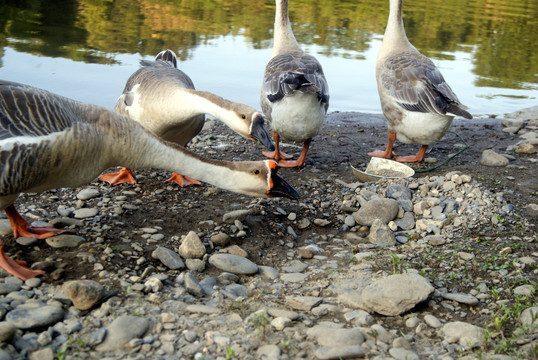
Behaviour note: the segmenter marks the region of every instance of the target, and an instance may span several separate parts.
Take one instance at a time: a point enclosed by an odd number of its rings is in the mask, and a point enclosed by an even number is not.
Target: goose
[[[265,68],[261,92],[261,104],[262,110],[271,123],[275,145],[275,151],[265,151],[264,155],[277,161],[280,167],[304,167],[307,153],[313,137],[319,133],[329,105],[329,94],[328,85],[320,63],[312,56],[304,52],[300,47],[293,34],[288,16],[288,0],[276,0],[276,7],[274,29],[274,40],[271,57]],[[280,137],[297,142],[303,142],[303,148],[297,160],[289,161],[292,157],[280,150]]]
[[[444,136],[451,124],[454,116],[461,116],[468,119],[472,118],[471,114],[466,111],[467,107],[461,104],[457,97],[445,80],[439,70],[430,59],[420,53],[407,39],[402,18],[402,6],[403,0],[390,0],[389,16],[381,47],[376,60],[376,80],[383,113],[387,121],[389,132],[387,150],[377,150],[369,153],[370,156],[388,158],[394,157],[399,162],[418,162],[423,161],[428,145],[438,141]],[[416,155],[406,156],[398,156],[391,151],[396,138],[403,143],[410,144],[421,144],[420,148]]]
[[[125,116],[95,105],[85,104],[41,89],[18,83],[0,80],[0,208],[4,210],[9,220],[15,237],[22,236],[43,239],[65,231],[50,227],[34,228],[17,212],[14,203],[21,192],[39,192],[62,187],[77,187],[88,183],[107,168],[123,164],[133,169],[154,167],[172,171],[178,171],[208,183],[227,190],[258,197],[286,197],[298,200],[298,193],[283,179],[277,175],[277,165],[273,160],[255,161],[227,161],[207,160],[177,144],[163,140]],[[44,273],[27,268],[23,262],[13,260],[6,255],[0,241],[0,266],[11,274],[24,280]]]
[[[168,49],[160,52],[155,56],[155,61],[142,60],[140,69],[131,75],[127,81],[122,95],[117,99],[114,110],[131,118],[156,135],[164,139],[185,146],[200,132],[205,122],[205,114],[211,115],[223,122],[234,131],[243,137],[251,140],[258,141],[271,150],[275,149],[270,137],[264,126],[264,119],[261,114],[251,107],[243,104],[232,102],[210,92],[196,90],[190,77],[182,71],[177,68],[177,58],[174,52]],[[136,182],[132,173],[128,168],[124,167],[117,173],[101,175],[100,180],[113,184]],[[197,181],[175,173],[168,181],[173,181],[182,186],[201,183]]]

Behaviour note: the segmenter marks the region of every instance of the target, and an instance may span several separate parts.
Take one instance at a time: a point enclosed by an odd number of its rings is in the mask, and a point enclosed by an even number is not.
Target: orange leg
[[[396,139],[396,133],[394,132],[389,132],[388,141],[388,143],[385,151],[380,150],[376,150],[372,152],[371,152],[367,154],[373,157],[377,157],[389,159],[393,157],[398,156],[392,151],[394,143]]]
[[[13,204],[12,204],[4,209],[9,220],[13,231],[13,235],[15,238],[22,237],[30,237],[38,239],[45,239],[52,236],[62,233],[68,232],[70,231],[58,229],[53,227],[30,227],[27,221],[20,215],[16,209]]]
[[[3,249],[3,244],[0,240],[0,266],[9,273],[14,276],[15,276],[24,281],[30,278],[45,274],[45,272],[41,270],[33,270],[26,267],[26,262],[22,261],[17,261],[12,259],[6,255]]]
[[[174,182],[180,186],[183,187],[193,185],[200,185],[202,184],[198,181],[174,172],[171,177],[166,181],[170,182]]]
[[[419,162],[423,160],[425,156],[428,145],[422,145],[416,155],[413,155],[401,157],[396,156],[396,160],[400,162]]]
[[[295,167],[302,168],[305,166],[306,156],[310,146],[312,139],[309,139],[304,142],[302,151],[299,157],[296,161],[292,161],[282,160],[277,163],[279,167],[285,167],[290,168]]]
[[[102,181],[106,182],[112,185],[115,185],[123,183],[136,184],[136,181],[133,174],[130,169],[123,167],[119,172],[101,175],[98,179]]]
[[[275,150],[273,151],[263,151],[262,154],[267,157],[273,159],[278,162],[283,159],[288,160],[294,157],[284,152],[280,151],[279,142],[280,137],[278,133],[277,132],[273,132],[273,137],[275,144]]]

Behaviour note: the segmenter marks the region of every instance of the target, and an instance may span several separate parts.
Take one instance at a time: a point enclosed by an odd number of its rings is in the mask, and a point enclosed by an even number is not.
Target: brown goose
[[[124,116],[97,106],[81,103],[34,87],[0,80],[0,208],[6,211],[15,237],[23,236],[38,238],[46,238],[63,231],[55,228],[32,228],[17,212],[13,203],[21,192],[38,192],[60,187],[76,187],[90,182],[105,169],[122,164],[134,169],[151,167],[182,172],[189,176],[228,190],[253,196],[264,197],[282,196],[297,199],[299,194],[276,173],[276,163],[270,160],[245,162],[213,161],[206,160],[178,145],[156,137],[137,123]],[[0,267],[23,280],[44,273],[26,268],[23,263],[11,259],[3,252],[3,245],[0,241]]]
[[[276,0],[276,10],[274,28],[274,39],[272,55],[265,69],[261,93],[261,106],[264,113],[271,122],[275,147],[275,152],[264,152],[265,156],[275,159],[280,167],[304,167],[307,153],[312,139],[320,130],[329,105],[329,89],[321,65],[314,57],[303,52],[299,46],[293,34],[288,16],[288,0]],[[294,141],[304,143],[301,154],[296,161],[287,161],[292,157],[279,150],[280,137]]]
[[[409,42],[405,33],[402,17],[402,0],[390,0],[390,9],[388,21],[383,40],[376,62],[376,79],[383,112],[387,120],[389,129],[388,144],[385,151],[377,150],[368,154],[377,157],[390,158],[394,156],[401,162],[418,162],[423,160],[428,145],[438,141],[443,137],[450,126],[455,115],[469,119],[473,117],[467,112],[443,77],[438,69],[431,60],[424,56]],[[422,145],[416,155],[401,157],[393,153],[392,148],[397,136],[401,142],[408,144],[416,143]]]
[[[114,110],[131,118],[156,135],[166,140],[185,146],[201,131],[205,121],[205,114],[211,115],[223,122],[234,131],[243,137],[254,141],[258,140],[272,151],[274,146],[264,126],[264,119],[261,114],[249,106],[233,102],[209,92],[195,90],[193,83],[189,76],[177,68],[177,59],[175,53],[170,50],[164,50],[157,54],[154,61],[141,60],[141,68],[131,75],[127,82],[123,93],[117,100]],[[118,173],[101,175],[101,180],[114,184],[136,182],[129,168],[122,168]],[[175,173],[168,181],[174,181],[182,186],[201,183]]]

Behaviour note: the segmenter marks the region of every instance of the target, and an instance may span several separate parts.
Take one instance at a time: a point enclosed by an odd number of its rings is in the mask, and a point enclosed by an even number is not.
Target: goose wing
[[[0,140],[21,136],[25,136],[36,137],[62,131],[71,126],[76,119],[80,119],[77,112],[83,108],[77,109],[78,102],[50,93],[47,91],[14,82],[0,81]]]
[[[442,115],[452,114],[470,119],[473,117],[466,111],[466,107],[462,105],[455,94],[446,82],[441,73],[431,60],[422,55],[408,52],[389,59],[383,64],[381,72],[381,84],[401,107],[409,111],[431,113]]]
[[[280,100],[284,97],[291,94],[296,91],[305,92],[309,92],[317,94],[320,102],[323,103],[326,109],[328,108],[329,98],[329,91],[327,82],[320,64],[313,56],[300,52],[293,52],[276,56],[271,59],[266,67],[262,89],[265,96],[270,102],[275,102]]]

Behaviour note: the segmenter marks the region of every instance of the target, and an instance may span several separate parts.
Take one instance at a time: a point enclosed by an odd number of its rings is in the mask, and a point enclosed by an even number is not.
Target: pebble
[[[30,308],[17,308],[7,313],[6,318],[7,322],[8,322],[17,328],[25,330],[50,326],[62,320],[65,314],[61,307],[50,305],[42,305],[42,306]]]
[[[91,280],[72,280],[74,281],[69,281],[63,284],[62,289],[67,296],[73,303],[76,308],[80,310],[86,310],[90,309],[105,296],[105,288],[100,284]]]
[[[351,346],[337,347],[321,347],[316,350],[315,354],[316,358],[321,360],[332,359],[360,358],[364,357],[364,356],[370,352],[365,348],[359,345],[349,345]]]
[[[94,217],[98,214],[98,209],[96,208],[82,208],[74,211],[74,217],[77,219],[84,219]]]
[[[286,299],[286,304],[292,308],[296,310],[300,310],[309,311],[314,307],[320,304],[324,300],[320,297],[306,296],[287,296]]]
[[[445,340],[449,343],[457,343],[466,349],[469,349],[483,346],[484,343],[483,336],[484,329],[474,325],[464,322],[458,321],[446,323],[441,329],[441,333]]]
[[[149,327],[149,322],[144,318],[131,315],[122,315],[116,319],[106,327],[106,336],[103,342],[96,346],[96,350],[103,352],[108,352],[118,350],[123,348],[133,339],[140,338],[145,334]]]
[[[100,196],[100,192],[98,189],[94,188],[86,188],[82,190],[76,195],[79,200],[86,200],[94,198]]]
[[[258,272],[258,266],[249,260],[243,257],[231,254],[215,254],[209,257],[209,263],[214,266],[220,270],[228,272],[235,274],[253,274]]]
[[[206,253],[206,249],[201,240],[198,236],[194,231],[190,231],[185,237],[182,242],[178,250],[179,255],[186,259],[194,258],[201,259]]]
[[[221,232],[219,232],[219,233],[212,236],[211,237],[210,239],[212,243],[216,245],[215,246],[225,247],[229,245],[230,241],[230,236],[225,233]]]
[[[442,324],[438,318],[430,314],[426,314],[424,317],[424,319],[425,323],[431,327],[436,328],[438,328],[442,326]]]
[[[372,224],[370,230],[369,237],[369,241],[373,244],[380,246],[391,246],[396,244],[396,240],[395,236],[393,232],[383,221],[379,219],[375,219]]]
[[[16,330],[16,327],[12,324],[8,322],[4,321],[0,322],[0,343],[9,343],[15,334]]]
[[[369,226],[373,224],[374,220],[378,219],[387,224],[397,216],[399,207],[397,201],[393,199],[381,198],[383,199],[377,199],[371,200],[365,203],[358,211],[353,214],[355,220],[357,224]]]
[[[174,270],[181,270],[185,268],[185,265],[177,253],[165,247],[158,246],[152,253],[152,257],[157,259],[163,263],[167,268]]]
[[[67,234],[61,234],[50,237],[46,239],[46,243],[50,246],[54,248],[76,248],[86,241],[83,237],[77,235]]]
[[[478,300],[477,298],[472,295],[468,294],[456,293],[441,293],[442,297],[446,299],[455,301],[457,302],[466,304],[471,305],[477,305],[479,301]]]
[[[359,328],[336,328],[331,326],[317,325],[306,331],[307,336],[314,338],[319,345],[330,347],[342,347],[352,345],[360,345],[366,340]]]
[[[503,167],[508,165],[509,164],[509,160],[505,157],[501,155],[490,149],[488,150],[484,150],[482,154],[482,156],[480,160],[480,164],[487,166],[494,167]]]
[[[227,223],[232,224],[237,220],[241,222],[245,220],[248,215],[250,214],[250,210],[236,210],[224,214],[223,217],[223,222]]]

